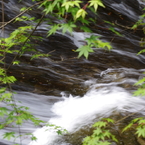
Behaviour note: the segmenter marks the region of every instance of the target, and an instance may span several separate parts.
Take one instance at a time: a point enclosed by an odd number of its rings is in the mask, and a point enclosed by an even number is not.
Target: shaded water
[[[91,34],[79,32],[73,32],[73,36],[68,34],[62,35],[60,32],[46,39],[47,24],[43,23],[37,28],[36,35],[44,37],[43,41],[38,43],[37,49],[42,52],[46,53],[54,51],[49,58],[43,58],[30,61],[30,54],[25,54],[20,58],[16,58],[22,61],[21,65],[14,66],[9,69],[9,74],[16,76],[17,80],[18,80],[16,84],[12,85],[12,88],[17,91],[16,100],[22,101],[23,105],[28,106],[33,114],[42,119],[63,127],[69,131],[69,133],[74,133],[98,120],[98,118],[106,117],[112,114],[112,112],[135,112],[144,113],[144,108],[145,102],[143,98],[132,97],[132,92],[137,88],[132,85],[139,79],[143,77],[145,59],[145,55],[136,55],[136,53],[142,49],[139,45],[139,41],[144,35],[140,29],[135,31],[125,28],[127,27],[131,27],[139,18],[142,13],[142,9],[145,5],[144,1],[126,0],[111,0],[103,2],[106,4],[106,9],[99,9],[99,14],[96,23],[91,26],[91,28],[94,34],[101,36],[102,40],[111,42],[114,49],[109,52],[99,49],[89,56],[88,60],[83,58],[77,59],[77,54],[72,51],[74,49],[83,44],[83,39]],[[31,143],[29,138],[23,138],[23,144],[36,145],[70,145],[71,143],[61,136],[57,136],[57,134],[52,131],[45,131],[48,127],[41,127],[37,130],[33,127],[31,123],[26,123],[22,128],[21,132],[34,132],[39,141]],[[5,19],[8,21],[19,13],[19,8],[25,5],[30,5],[30,1],[28,0],[19,4],[14,0],[5,0],[5,7],[6,12]],[[117,36],[107,29],[111,26],[103,21],[104,20],[110,21],[114,23],[117,22],[115,29],[121,33],[124,37]],[[5,31],[5,37],[14,29],[20,25],[16,23],[17,25],[13,24],[6,26]],[[14,56],[11,55],[7,56],[6,63],[7,67]],[[1,135],[5,132],[10,130],[19,131],[15,128],[6,128],[1,131]],[[34,16],[40,17],[39,11],[34,11]],[[1,139],[1,141],[7,144],[11,144],[13,143]],[[95,17],[90,12],[89,17]],[[80,145],[77,141],[74,145]],[[33,15],[29,13],[26,15]],[[19,143],[19,140],[15,141]]]

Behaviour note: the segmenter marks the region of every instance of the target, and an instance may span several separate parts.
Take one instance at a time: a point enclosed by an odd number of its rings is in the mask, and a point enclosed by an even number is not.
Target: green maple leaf
[[[62,31],[63,34],[67,32],[67,31],[71,33],[73,32],[73,28],[77,27],[76,26],[74,23],[70,22],[69,22],[65,24],[64,24],[59,28],[63,30]]]
[[[62,135],[62,131],[60,130],[57,131],[58,135]]]
[[[145,126],[143,127],[141,127],[137,128],[136,135],[137,133],[138,137],[143,136],[141,137],[145,137]]]
[[[139,124],[145,124],[145,119],[141,119],[139,122]]]
[[[123,132],[132,127],[133,123],[128,124],[125,128],[123,128],[122,132]]]
[[[76,14],[76,18],[74,19],[78,19],[80,17],[85,18],[85,17],[87,13],[84,9],[79,9]]]
[[[102,129],[100,128],[98,128],[94,130],[94,134],[96,135],[100,135],[102,133]]]
[[[48,36],[49,36],[56,33],[57,30],[61,28],[58,28],[61,26],[58,24],[53,24],[55,25],[51,26],[51,28],[48,32]]]
[[[145,94],[145,89],[143,88],[138,88],[138,90],[134,92],[135,93],[132,95],[136,96],[140,96],[138,95],[144,96]]]
[[[15,136],[15,134],[14,136],[15,132],[8,132],[6,133],[2,136],[5,136],[3,137],[9,140],[12,138],[16,137]]]
[[[139,80],[139,81],[134,84],[136,86],[141,84],[145,82],[145,77],[143,77],[143,78]]]
[[[104,120],[108,121],[106,122],[114,123],[114,120],[110,118],[104,118]]]
[[[103,121],[98,121],[100,122],[96,122],[93,126],[94,127],[104,127],[108,124],[107,123]]]
[[[98,6],[105,7],[101,1],[102,0],[90,0],[89,3],[90,3],[89,7],[94,6],[95,12],[98,8]]]
[[[78,55],[79,58],[84,55],[86,58],[87,60],[88,58],[89,52],[94,52],[90,47],[89,45],[85,45],[81,47],[76,50],[76,52],[79,52],[79,57]]]

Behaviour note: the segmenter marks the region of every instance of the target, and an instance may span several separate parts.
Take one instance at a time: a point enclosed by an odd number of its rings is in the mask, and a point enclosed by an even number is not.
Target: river
[[[90,54],[88,60],[82,57],[78,60],[77,55],[73,50],[83,44],[83,40],[91,34],[75,31],[73,33],[73,35],[65,34],[58,32],[54,35],[47,38],[46,34],[48,27],[47,23],[42,23],[37,29],[35,35],[39,36],[43,36],[43,41],[37,43],[37,49],[40,51],[45,53],[52,52],[50,57],[30,60],[30,54],[25,54],[18,58],[21,62],[19,65],[15,65],[10,68],[8,73],[15,76],[18,81],[12,85],[13,90],[18,93],[14,97],[17,101],[21,101],[23,103],[16,103],[19,105],[23,105],[29,107],[31,112],[37,117],[43,120],[62,127],[68,131],[70,135],[56,135],[58,134],[45,126],[41,127],[35,127],[29,122],[25,123],[21,128],[21,133],[31,132],[37,137],[37,141],[32,141],[27,137],[22,137],[22,145],[81,145],[79,138],[85,137],[85,133],[80,131],[85,128],[87,130],[93,123],[101,118],[111,116],[115,111],[123,114],[137,112],[142,115],[144,115],[145,105],[145,101],[144,97],[133,97],[132,93],[137,89],[133,84],[143,77],[145,76],[142,72],[145,72],[145,58],[144,54],[138,55],[137,54],[142,48],[140,47],[139,42],[144,35],[141,29],[131,30],[130,28],[140,17],[143,12],[142,10],[145,6],[145,2],[141,0],[104,0],[105,8],[100,8],[98,14],[96,22],[91,28],[94,34],[100,36],[102,40],[111,42],[113,48],[111,51],[107,51],[100,49],[96,49],[94,53]],[[28,0],[23,1],[19,3],[15,0],[4,0],[5,12],[5,21],[8,21],[14,17],[19,13],[19,9],[24,6],[30,6],[32,3]],[[1,141],[0,145],[12,145],[14,141],[8,141],[2,138],[2,134],[5,132],[12,131],[19,132],[17,128],[6,127],[6,128],[0,131]],[[11,23],[5,27],[5,37],[7,37],[12,30],[13,30],[24,23]],[[107,29],[111,26],[103,21],[104,20],[115,23],[115,30],[121,33],[123,37],[118,36]],[[36,9],[30,13],[26,14],[40,18],[41,14]],[[9,65],[14,56],[12,55],[7,55],[6,66],[10,66]],[[78,141],[73,136],[76,133]],[[14,142],[19,143],[19,138]],[[94,17],[91,13],[89,17]]]

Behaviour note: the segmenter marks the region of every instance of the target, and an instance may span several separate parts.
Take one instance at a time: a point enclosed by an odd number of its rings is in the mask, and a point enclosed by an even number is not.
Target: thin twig
[[[4,18],[5,20],[4,15],[4,1],[3,0],[1,1],[2,5],[2,26],[4,23]],[[2,35],[4,38],[4,26],[2,29]]]
[[[0,29],[3,28],[10,23],[23,14],[27,11],[35,6],[40,4],[44,2],[43,1],[39,1],[41,2],[36,3],[33,5],[29,7],[25,10],[12,19],[4,24],[4,25],[1,26]]]
[[[18,108],[17,110],[17,105],[14,97],[14,93],[13,93],[11,85],[8,83],[8,86],[10,91],[12,95],[11,98],[14,104],[13,108],[16,110],[16,114],[19,115]],[[20,138],[20,145],[22,145],[22,139],[21,134],[22,136],[21,129],[20,125],[18,125],[18,130]]]
[[[133,113],[132,113],[127,116],[126,116],[115,122],[115,124],[116,124],[122,121],[122,120],[126,120],[125,119],[138,113],[138,111]],[[145,107],[139,110],[140,111],[141,111],[145,109]]]
[[[4,1],[3,0],[1,1],[2,7],[2,24],[4,24],[5,20],[4,13],[5,15],[4,10]],[[18,110],[16,106],[16,102],[14,98],[13,93],[12,94],[11,98],[15,106],[12,107],[16,110],[16,112],[18,115]],[[19,124],[18,127],[20,138],[20,145],[22,145],[21,133],[21,129]],[[2,59],[4,60],[4,70],[6,66],[5,65],[6,65],[5,60],[6,51],[5,50],[3,55],[5,56],[0,60],[2,61]],[[3,26],[2,29],[2,33],[1,31],[2,35],[3,39],[5,36],[4,37],[4,32],[5,28]],[[8,87],[10,91],[11,93],[12,91],[12,89],[10,84],[8,82]],[[4,49],[6,48],[1,48]]]
[[[43,19],[45,15],[44,13],[41,18],[33,30],[30,34],[22,45],[20,50],[19,51],[13,59],[7,69],[8,70],[10,68],[14,61],[20,53],[22,49],[22,48],[27,42],[36,30],[38,26],[39,26]]]
[[[4,10],[4,1],[3,0],[1,1],[2,5],[2,26],[4,24],[5,20],[4,13],[5,15]],[[6,54],[6,50],[5,50],[3,54],[4,58],[3,56],[4,64],[4,68],[6,68],[5,58]],[[5,29],[3,26],[2,30],[1,34],[2,32],[2,38],[6,37],[5,36],[5,31],[4,33]],[[6,47],[2,48],[2,45],[1,47],[2,49],[6,49],[5,48]],[[1,41],[1,43],[2,43],[2,42]]]

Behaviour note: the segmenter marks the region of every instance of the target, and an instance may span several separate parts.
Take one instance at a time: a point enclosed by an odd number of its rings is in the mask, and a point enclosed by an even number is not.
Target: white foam
[[[56,103],[53,105],[52,110],[57,116],[58,117],[51,118],[48,122],[55,124],[64,128],[68,130],[68,132],[73,132],[79,129],[83,126],[88,124],[89,123],[98,116],[104,117],[110,115],[114,110],[135,112],[140,110],[144,108],[145,102],[140,98],[134,97],[129,93],[123,89],[118,87],[113,87],[109,89],[104,88],[104,89],[97,90],[94,88],[92,89],[83,96],[85,97],[80,97],[78,96],[74,97],[70,95],[69,97],[64,97],[64,100]],[[46,131],[46,129],[50,129],[48,127],[44,127],[40,129],[39,129],[34,132],[34,135],[38,138],[37,142],[33,141],[28,145],[54,145],[53,141],[55,141],[58,137],[58,136],[55,132],[51,131]],[[60,145],[60,143],[55,143],[55,145]],[[66,145],[65,143],[62,144]]]

